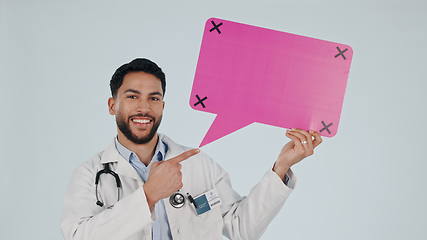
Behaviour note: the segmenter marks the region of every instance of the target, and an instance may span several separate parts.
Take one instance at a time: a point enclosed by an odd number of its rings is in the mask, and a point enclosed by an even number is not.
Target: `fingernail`
[[[309,130],[309,134],[310,132],[311,134],[315,132],[313,130]]]
[[[195,152],[198,153],[200,152],[200,149],[196,149]]]

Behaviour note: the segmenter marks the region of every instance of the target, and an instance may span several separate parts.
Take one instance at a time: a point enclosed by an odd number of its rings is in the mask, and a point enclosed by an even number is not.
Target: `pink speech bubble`
[[[196,110],[217,114],[215,119],[199,146],[203,146],[250,124],[256,122],[284,128],[298,128],[308,130],[316,130],[323,136],[330,137],[335,136],[338,128],[346,86],[353,52],[351,47],[346,45],[263,28],[210,17],[206,22],[198,61],[190,99],[190,106]]]

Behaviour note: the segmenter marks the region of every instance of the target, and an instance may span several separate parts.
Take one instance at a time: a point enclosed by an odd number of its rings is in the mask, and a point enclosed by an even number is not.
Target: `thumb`
[[[151,168],[155,168],[159,166],[162,162],[160,160],[159,162],[155,162],[151,164]]]

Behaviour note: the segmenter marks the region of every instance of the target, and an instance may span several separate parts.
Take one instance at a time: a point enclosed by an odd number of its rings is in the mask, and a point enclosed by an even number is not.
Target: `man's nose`
[[[144,100],[140,100],[139,102],[138,100],[137,110],[143,112],[149,112],[151,110],[151,106],[148,101]]]

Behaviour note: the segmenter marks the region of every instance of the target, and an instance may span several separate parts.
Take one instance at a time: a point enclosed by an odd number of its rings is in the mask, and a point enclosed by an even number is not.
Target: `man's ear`
[[[111,96],[108,100],[108,107],[110,115],[116,115],[115,112],[114,108],[115,106],[115,99],[112,97]]]

